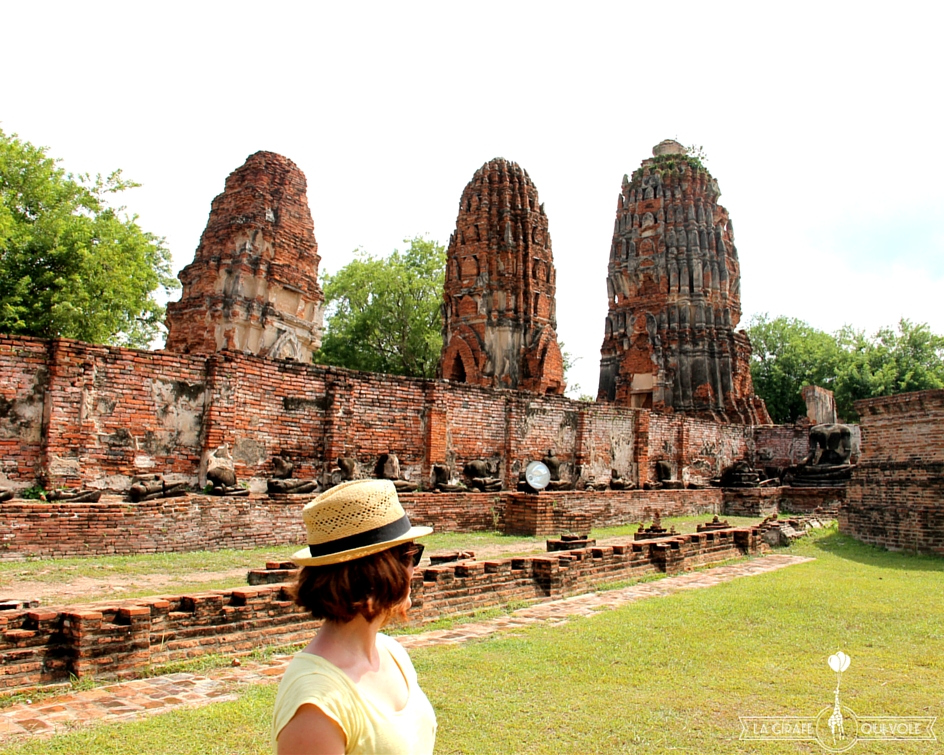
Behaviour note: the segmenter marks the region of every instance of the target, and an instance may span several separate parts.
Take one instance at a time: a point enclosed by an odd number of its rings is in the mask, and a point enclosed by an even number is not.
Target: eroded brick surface
[[[763,424],[771,422],[762,401],[754,395],[749,366],[751,347],[745,332],[736,330],[740,317],[740,272],[732,225],[727,210],[718,203],[720,191],[716,180],[674,141],[662,143],[631,177],[625,177],[619,197],[607,279],[609,309],[603,342],[598,400],[689,414],[745,424]]]
[[[0,617],[0,691],[64,681],[72,674],[83,677],[133,678],[142,674],[148,667],[207,654],[246,654],[254,648],[290,644],[309,640],[319,624],[289,599],[284,585],[276,584],[182,595],[111,601],[59,609],[8,611]],[[542,556],[458,562],[416,570],[413,580],[411,622],[418,624],[447,615],[466,614],[488,607],[523,601],[546,601],[587,592],[601,585],[657,573],[674,574],[764,550],[759,526],[668,537],[658,540],[587,548]],[[168,705],[178,698],[163,697]],[[119,699],[108,703],[120,707]]]
[[[497,157],[480,168],[462,193],[455,231],[449,242],[444,299],[444,341],[439,373],[448,380],[492,387],[520,389],[541,393],[563,394],[563,362],[556,335],[556,279],[547,218],[536,188],[527,173],[517,164]]]
[[[944,390],[933,390],[859,401],[854,405],[860,416],[862,453],[847,490],[846,504],[839,509],[839,530],[858,539],[893,550],[944,554]]]
[[[167,350],[186,353],[210,353],[224,349],[308,362],[321,341],[323,295],[318,282],[319,257],[306,192],[306,177],[291,160],[271,152],[257,152],[227,178],[223,193],[213,200],[208,223],[192,262],[178,274],[183,286],[181,300],[167,305]]]

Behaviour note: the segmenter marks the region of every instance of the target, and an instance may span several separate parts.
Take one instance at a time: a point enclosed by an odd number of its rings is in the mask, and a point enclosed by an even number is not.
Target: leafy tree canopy
[[[819,385],[834,392],[839,417],[851,422],[857,418],[853,403],[858,400],[906,392],[944,387],[944,337],[933,334],[926,324],[914,324],[906,319],[900,321],[896,330],[884,327],[870,337],[847,325],[833,335],[817,330],[803,321],[782,316],[772,319],[765,313],[752,318],[747,329],[753,348],[751,371],[756,393],[764,399],[773,420],[778,423],[791,422],[807,411],[799,391],[806,385]]]
[[[425,378],[435,377],[442,346],[441,313],[446,257],[444,246],[419,236],[403,242],[410,245],[403,254],[397,250],[386,257],[374,257],[361,249],[354,251],[355,258],[335,274],[323,276],[327,318],[321,349],[313,356],[316,362],[360,370]]]
[[[832,390],[840,354],[835,339],[827,333],[816,330],[806,323],[795,318],[779,317],[771,319],[765,313],[752,318],[747,329],[753,349],[751,372],[755,392],[764,399],[772,419],[777,423],[791,422],[797,417],[806,414],[806,406],[799,391],[806,385],[814,384]]]
[[[903,318],[895,330],[889,327],[882,328],[870,337],[846,325],[835,336],[844,356],[837,371],[835,391],[837,407],[843,417],[857,417],[852,403],[857,400],[914,391],[944,388],[944,337],[932,333],[927,324],[914,324]]]
[[[67,174],[45,150],[0,130],[0,332],[49,338],[65,337],[94,342],[146,348],[157,334],[165,309],[152,297],[158,286],[170,291],[179,285],[171,273],[171,257],[162,239],[141,230],[136,217],[126,217],[123,207],[109,207],[109,197],[139,185],[123,179],[119,170],[106,177]]]

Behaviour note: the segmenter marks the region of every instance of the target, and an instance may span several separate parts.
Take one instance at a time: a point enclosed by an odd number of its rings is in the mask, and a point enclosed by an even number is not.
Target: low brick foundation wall
[[[270,497],[256,495],[232,498],[191,495],[138,503],[125,502],[118,496],[104,496],[99,503],[44,502],[17,500],[0,504],[0,560],[21,560],[28,557],[48,557],[154,553],[273,546],[297,547],[306,538],[300,512],[313,495]],[[544,492],[536,496],[509,492],[493,493],[416,493],[400,495],[401,502],[415,524],[432,526],[439,532],[503,531],[544,536],[582,528],[618,525],[651,519],[656,509],[664,516],[721,513],[722,492],[718,489],[667,491]]]
[[[913,504],[903,503],[896,505],[858,503],[840,508],[838,518],[840,532],[851,535],[860,541],[895,551],[944,555],[944,501],[938,504]]]
[[[289,547],[304,542],[305,534],[300,513],[303,506],[312,496],[287,496],[282,499],[260,497],[228,498],[198,495],[191,495],[137,503],[124,502],[117,496],[105,497],[98,503],[41,502],[16,500],[0,504],[0,560],[18,560],[28,557],[51,557],[154,553],[247,548],[268,545]]]
[[[817,488],[773,487],[767,488],[724,489],[723,514],[733,516],[768,516],[774,513],[782,513],[809,514],[820,508],[834,513],[846,498],[846,488],[838,487]]]
[[[932,390],[859,401],[855,406],[860,415],[864,452],[849,484],[847,502],[839,509],[839,530],[862,541],[890,549],[944,555],[944,390]]]
[[[255,648],[301,642],[312,636],[318,624],[287,599],[283,584],[241,589],[105,603],[67,609],[32,609],[0,613],[0,692],[69,680],[69,675],[127,678],[137,676],[151,666],[212,653],[244,654]],[[487,607],[521,601],[548,600],[590,591],[595,587],[655,573],[673,573],[762,551],[763,547],[758,527],[752,527],[556,553],[538,557],[463,562],[427,568],[414,576],[412,622],[423,623],[442,616],[465,614]]]

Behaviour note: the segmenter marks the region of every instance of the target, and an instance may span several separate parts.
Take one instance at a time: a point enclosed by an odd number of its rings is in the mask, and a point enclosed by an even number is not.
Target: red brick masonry
[[[151,666],[210,653],[246,653],[256,647],[295,643],[311,636],[317,624],[289,601],[281,584],[103,604],[65,609],[35,609],[0,613],[0,690],[11,690],[87,676],[135,677]],[[417,623],[519,601],[542,601],[591,591],[597,586],[658,573],[675,574],[696,567],[762,551],[759,528],[753,527],[550,554],[546,556],[465,562],[428,568],[414,575],[412,620]]]
[[[944,390],[933,390],[855,402],[859,413],[863,452],[848,488],[846,504],[838,510],[840,531],[866,542],[890,549],[944,555]]]
[[[704,482],[735,461],[746,458],[790,460],[797,450],[793,429],[729,425],[628,407],[570,400],[565,397],[364,373],[226,351],[210,355],[187,355],[96,346],[74,341],[0,337],[0,483],[22,488],[41,480],[51,487],[87,485],[113,491],[127,490],[134,475],[153,472],[195,484],[205,469],[207,456],[224,443],[230,447],[238,477],[260,491],[272,472],[272,457],[281,454],[293,460],[297,478],[322,478],[338,456],[355,457],[362,477],[370,475],[380,454],[397,453],[404,477],[422,486],[428,485],[433,464],[448,464],[457,475],[466,463],[483,458],[496,464],[507,489],[513,490],[522,467],[554,448],[565,476],[573,476],[579,466],[585,479],[609,479],[612,468],[639,487],[653,478],[656,461],[668,461],[677,480]]]

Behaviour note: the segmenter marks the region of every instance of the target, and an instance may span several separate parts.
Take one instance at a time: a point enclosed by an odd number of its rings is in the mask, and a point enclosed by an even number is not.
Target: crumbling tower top
[[[188,353],[207,353],[224,349],[307,362],[321,343],[323,294],[318,283],[319,262],[313,224],[307,200],[305,175],[291,160],[274,153],[261,151],[254,154],[227,178],[223,193],[213,200],[208,222],[192,262],[178,274],[183,286],[181,300],[167,305],[167,350]]]
[[[564,391],[563,362],[556,335],[555,272],[547,219],[536,188],[527,173],[517,164],[498,157],[480,167],[462,193],[455,231],[449,241],[443,312],[444,345],[440,363],[440,375],[448,380],[499,388],[512,388],[559,395]]]
[[[652,152],[654,157],[657,157],[665,155],[682,155],[686,154],[686,148],[680,143],[672,139],[665,139],[653,147]]]
[[[735,329],[740,319],[740,272],[732,222],[726,209],[719,204],[720,188],[701,161],[674,140],[665,140],[653,149],[653,157],[644,160],[632,176],[624,176],[618,203],[607,278],[608,308],[602,349],[598,400],[748,424],[769,423],[765,405],[754,394],[749,368],[751,349],[747,335]]]

